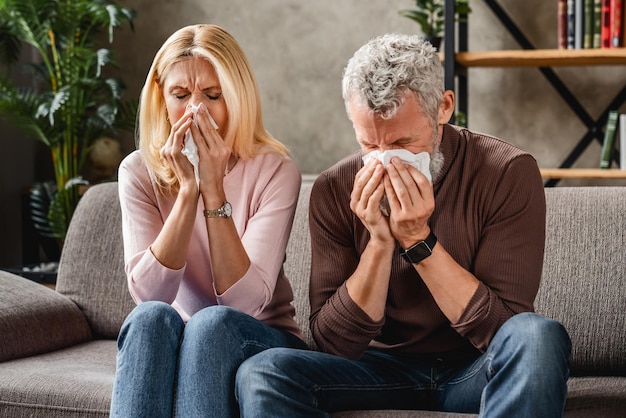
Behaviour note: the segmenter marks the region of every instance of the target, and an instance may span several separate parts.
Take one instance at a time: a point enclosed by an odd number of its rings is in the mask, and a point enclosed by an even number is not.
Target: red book
[[[622,39],[622,33],[623,29],[622,24],[622,0],[611,0],[610,5],[610,48],[617,48],[623,46],[621,41]]]
[[[601,48],[611,48],[611,32],[610,34],[611,26],[611,15],[610,11],[611,7],[611,0],[602,0],[601,17]]]
[[[557,45],[558,49],[567,49],[567,0],[558,0],[557,5]]]

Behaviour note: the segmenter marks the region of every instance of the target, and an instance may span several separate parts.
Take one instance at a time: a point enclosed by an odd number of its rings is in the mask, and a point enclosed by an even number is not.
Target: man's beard
[[[445,160],[443,154],[440,149],[438,144],[433,151],[430,157],[431,157],[430,161],[429,170],[431,174],[431,178],[435,181],[437,179],[443,168]]]
[[[433,182],[437,179],[443,168],[445,160],[443,154],[440,149],[440,144],[441,142],[438,137],[438,130],[434,128],[433,133],[432,144],[433,150],[430,156],[430,160],[429,169]]]

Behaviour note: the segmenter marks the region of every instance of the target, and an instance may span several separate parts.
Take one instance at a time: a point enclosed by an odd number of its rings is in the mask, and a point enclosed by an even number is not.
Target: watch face
[[[418,263],[424,259],[431,255],[431,251],[426,244],[422,241],[417,245],[411,248],[407,253],[410,258],[412,263],[414,264]]]
[[[232,213],[232,207],[230,203],[226,201],[223,207],[223,211],[224,217],[231,217]]]

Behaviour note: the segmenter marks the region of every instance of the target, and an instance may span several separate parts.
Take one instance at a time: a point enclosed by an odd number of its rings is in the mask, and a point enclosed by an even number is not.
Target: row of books
[[[625,34],[626,17],[624,0],[557,0],[557,13],[558,25],[557,43],[559,49],[617,48],[626,46]]]
[[[626,114],[620,114],[615,110],[609,111],[604,133],[601,151],[600,168],[611,168],[611,166],[615,152],[617,140],[619,137],[619,168],[626,171]]]

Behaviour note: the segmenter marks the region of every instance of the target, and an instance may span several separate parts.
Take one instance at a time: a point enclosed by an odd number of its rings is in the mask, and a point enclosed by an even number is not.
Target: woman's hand
[[[182,152],[184,145],[184,140],[186,132],[193,124],[193,113],[188,109],[180,119],[173,124],[168,139],[160,151],[161,158],[171,167],[179,182],[180,190],[192,189],[197,191],[197,188],[193,166]]]
[[[225,143],[218,130],[213,125],[210,118],[208,109],[204,104],[200,104],[197,111],[196,124],[191,124],[191,132],[197,145],[199,157],[200,189],[201,194],[217,190],[223,190],[223,180],[231,154],[231,148]]]

